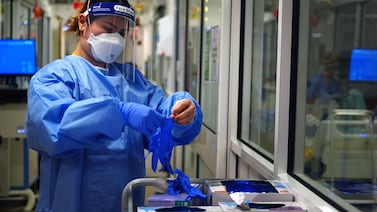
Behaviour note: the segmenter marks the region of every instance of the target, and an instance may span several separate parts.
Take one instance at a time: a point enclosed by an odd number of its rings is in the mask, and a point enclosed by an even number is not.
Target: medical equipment
[[[34,207],[36,202],[37,196],[31,188],[30,188],[33,181],[37,180],[38,176],[38,155],[36,152],[29,149],[25,137],[24,121],[26,110],[26,105],[22,104],[8,104],[0,106],[0,117],[5,118],[2,120],[8,120],[0,122],[0,196],[0,200],[13,200],[19,198],[26,198],[27,202],[23,210],[26,211],[31,211]]]
[[[0,62],[0,75],[8,76],[11,75],[20,75],[25,76],[34,74],[37,70],[36,47],[36,41],[32,39],[0,39],[0,51],[3,52]],[[22,52],[22,54],[19,53]]]
[[[327,170],[324,174],[324,177],[332,180],[339,179],[372,179],[376,180],[376,175],[377,146],[374,131],[374,123],[371,112],[367,110],[347,109],[336,109],[330,116],[330,120],[322,121],[319,128],[319,134],[317,138],[313,143],[315,151],[322,157],[323,161],[327,166]]]

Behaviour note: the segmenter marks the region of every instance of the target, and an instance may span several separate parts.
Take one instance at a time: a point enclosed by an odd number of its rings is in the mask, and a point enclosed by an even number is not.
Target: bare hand
[[[191,122],[193,120],[195,112],[195,106],[193,102],[191,100],[187,99],[185,99],[177,101],[172,110],[172,114],[171,117],[174,118],[175,123],[180,124],[187,124]]]

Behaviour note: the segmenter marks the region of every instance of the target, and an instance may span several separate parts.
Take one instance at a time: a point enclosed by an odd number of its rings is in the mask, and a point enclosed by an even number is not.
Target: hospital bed
[[[328,120],[321,120],[316,138],[313,142],[313,149],[327,168],[322,177],[335,192],[351,203],[363,204],[376,203],[377,187],[377,140],[376,135],[377,123],[370,111],[366,110],[335,109]]]
[[[341,178],[352,179],[376,179],[377,143],[375,128],[376,123],[373,119],[372,114],[366,110],[355,110],[335,109],[329,120],[325,120],[320,123],[318,135],[317,139],[313,143],[314,151],[320,154],[323,162],[327,165],[327,169],[323,176],[326,178],[337,179]]]

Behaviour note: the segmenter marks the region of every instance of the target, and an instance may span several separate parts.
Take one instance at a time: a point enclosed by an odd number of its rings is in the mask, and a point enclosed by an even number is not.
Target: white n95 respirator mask
[[[125,46],[125,42],[126,42],[123,36],[122,36],[117,32],[113,32],[115,33],[103,33],[96,35],[95,36],[92,32],[90,35],[87,41],[91,46],[91,51],[93,56],[95,60],[107,63],[111,63],[115,61],[118,57],[124,48]]]

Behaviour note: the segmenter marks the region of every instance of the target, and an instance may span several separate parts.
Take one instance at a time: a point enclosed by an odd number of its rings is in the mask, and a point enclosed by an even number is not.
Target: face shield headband
[[[126,45],[118,58],[115,62],[121,64],[122,70],[121,70],[125,77],[129,80],[135,81],[135,73],[136,53],[135,55],[136,47],[136,42],[135,33],[133,29],[135,25],[135,13],[133,8],[128,5],[120,3],[106,2],[102,2],[94,3],[90,6],[90,0],[88,2],[88,10],[84,12],[84,15],[89,17],[89,26],[90,24],[90,17],[94,18],[101,16],[115,16],[127,19],[128,25],[128,29],[126,35],[125,34]],[[130,62],[132,65],[132,70],[130,70]]]
[[[95,3],[91,5],[89,9],[86,12],[94,17],[99,16],[110,15],[117,16],[125,18],[129,21],[130,26],[133,27],[135,23],[135,14],[134,9],[124,4],[115,3],[109,2],[98,2],[100,3]]]

